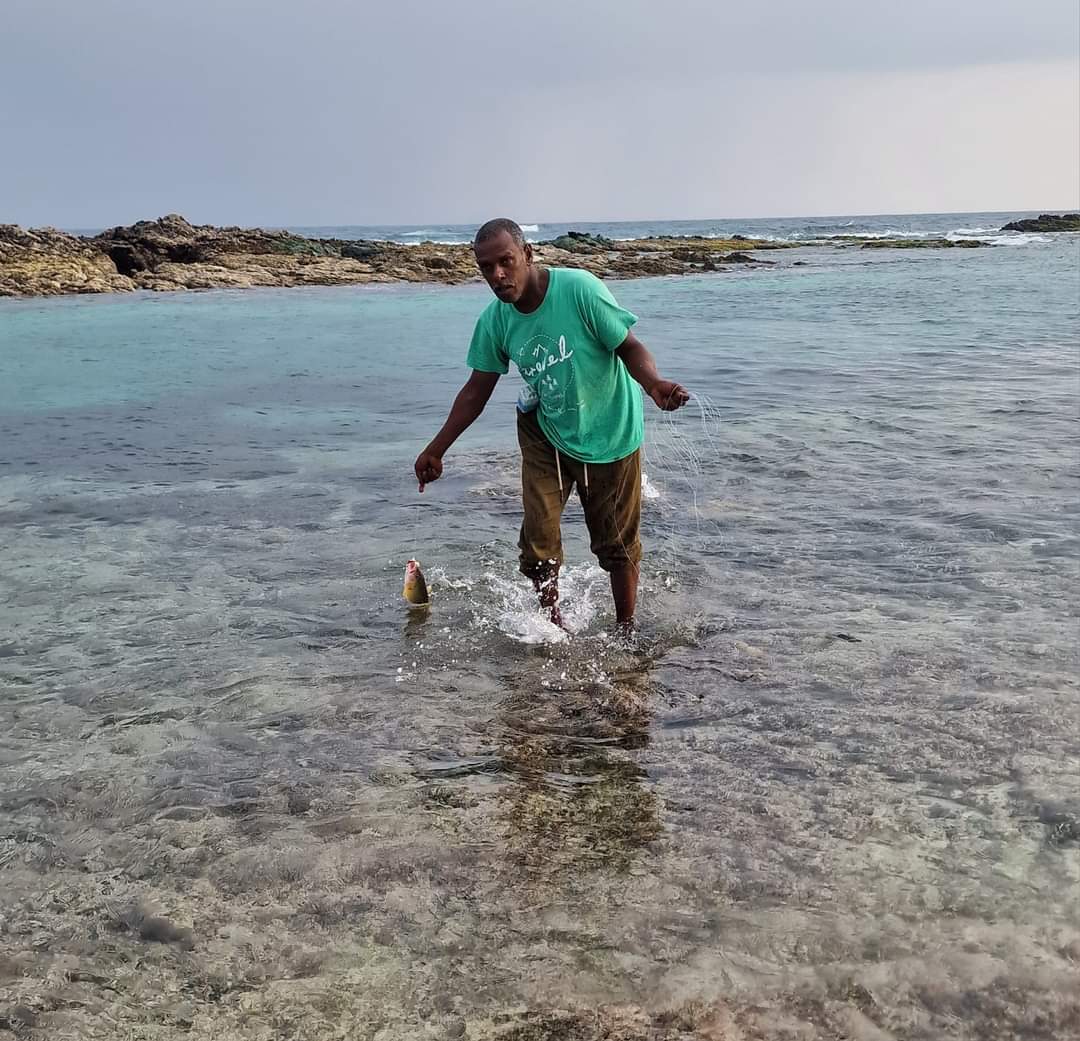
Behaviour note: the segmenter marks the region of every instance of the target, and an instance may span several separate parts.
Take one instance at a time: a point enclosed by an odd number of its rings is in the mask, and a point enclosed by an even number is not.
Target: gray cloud
[[[140,4],[107,0],[6,0],[0,18],[0,134],[8,154],[0,169],[0,220],[82,227],[175,211],[214,222],[311,223],[477,220],[498,209],[532,219],[749,214],[838,211],[1069,205],[1077,182],[1077,5],[1056,0],[881,4],[841,0],[732,5],[700,0],[549,0],[541,7],[401,0],[393,5],[321,0],[301,5],[250,0]],[[1009,140],[1045,143],[1037,165]]]

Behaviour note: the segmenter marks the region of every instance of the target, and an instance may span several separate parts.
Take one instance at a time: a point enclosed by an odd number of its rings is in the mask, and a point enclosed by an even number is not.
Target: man
[[[519,540],[521,572],[530,578],[553,622],[560,625],[558,575],[562,559],[560,520],[572,488],[577,485],[594,553],[610,577],[617,624],[630,629],[635,611],[640,561],[641,445],[644,433],[641,396],[630,379],[636,380],[661,410],[672,411],[684,405],[690,396],[683,387],[658,375],[652,355],[630,331],[637,317],[619,306],[604,284],[590,273],[576,269],[542,268],[534,264],[533,251],[515,222],[501,218],[483,224],[472,243],[478,267],[497,298],[478,318],[466,360],[473,372],[457,396],[444,426],[417,458],[414,466],[420,489],[441,477],[445,452],[481,414],[499,378],[514,360],[528,387],[519,399],[517,423],[522,459],[523,520]]]

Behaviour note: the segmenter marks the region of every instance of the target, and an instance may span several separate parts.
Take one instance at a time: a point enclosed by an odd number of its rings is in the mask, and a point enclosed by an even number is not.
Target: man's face
[[[518,301],[527,287],[532,273],[532,248],[527,244],[523,247],[517,244],[508,232],[501,231],[473,247],[479,270],[499,300],[512,304]]]

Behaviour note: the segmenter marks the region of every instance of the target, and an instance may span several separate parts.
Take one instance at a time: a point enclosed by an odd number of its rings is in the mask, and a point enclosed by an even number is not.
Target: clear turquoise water
[[[615,646],[603,578],[590,563],[579,510],[566,518],[572,641],[552,644],[514,568],[518,509],[512,378],[503,379],[484,417],[447,458],[447,477],[418,497],[410,469],[464,377],[463,353],[486,288],[338,288],[0,302],[0,795],[3,922],[21,969],[1,982],[24,1002],[62,968],[61,1002],[41,1011],[40,1036],[92,1036],[88,1009],[103,1009],[127,1028],[191,1021],[198,1036],[255,1037],[269,1023],[415,1038],[419,1025],[481,1037],[491,1014],[629,1003],[654,1014],[695,1001],[767,1004],[824,1032],[852,1009],[899,1037],[992,1036],[989,994],[1017,1037],[1066,1020],[1080,951],[1080,694],[1077,608],[1080,376],[1078,240],[1065,236],[995,249],[913,252],[812,248],[783,255],[766,271],[614,284],[665,371],[696,394],[683,414],[649,416],[641,645]],[[408,556],[422,559],[436,596],[428,619],[408,618],[398,596]],[[139,939],[140,907],[194,928],[194,950]]]

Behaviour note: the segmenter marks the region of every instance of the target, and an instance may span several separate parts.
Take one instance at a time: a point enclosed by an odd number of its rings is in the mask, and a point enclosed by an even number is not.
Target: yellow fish
[[[410,559],[406,564],[403,592],[404,599],[413,607],[430,607],[430,596],[425,578],[418,562],[414,559]]]

